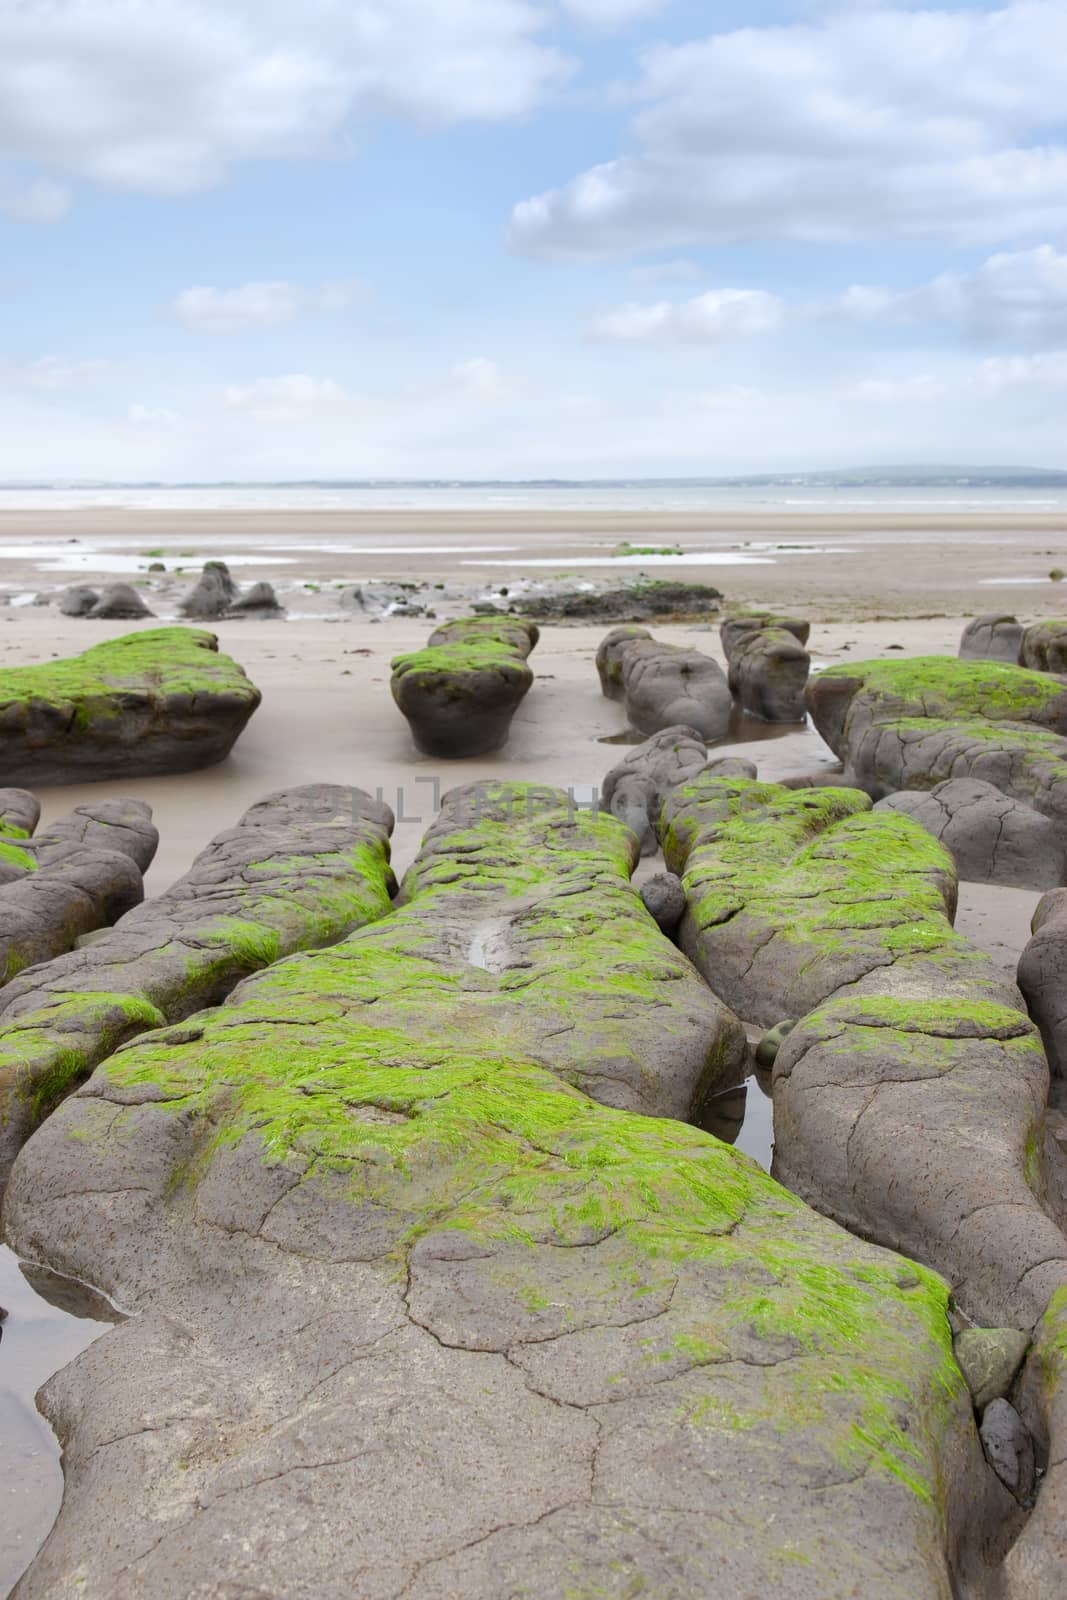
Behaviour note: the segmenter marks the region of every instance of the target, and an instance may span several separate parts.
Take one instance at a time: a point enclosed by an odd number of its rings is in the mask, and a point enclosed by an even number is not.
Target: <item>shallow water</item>
[[[40,1269],[21,1265],[9,1249],[0,1245],[0,1304],[8,1313],[0,1339],[0,1596],[6,1596],[32,1559],[55,1521],[62,1495],[63,1482],[58,1440],[33,1403],[36,1391],[120,1319],[105,1299],[80,1285]]]

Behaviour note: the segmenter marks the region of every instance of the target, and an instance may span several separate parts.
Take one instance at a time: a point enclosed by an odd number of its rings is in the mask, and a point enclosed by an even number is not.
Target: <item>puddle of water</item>
[[[749,745],[778,740],[804,732],[810,727],[806,722],[790,723],[772,723],[749,715],[735,706],[731,714],[728,730],[724,738],[708,746],[709,752],[716,751],[721,752],[728,746],[736,744]],[[628,727],[620,733],[598,737],[597,742],[605,745],[634,746],[644,743],[650,736]]]
[[[32,1559],[54,1524],[61,1502],[63,1483],[58,1440],[33,1403],[37,1389],[122,1318],[101,1295],[46,1270],[22,1265],[10,1250],[0,1245],[0,1304],[8,1313],[0,1339],[0,1595],[7,1595]]]
[[[706,1104],[700,1125],[704,1130],[749,1155],[769,1173],[773,1154],[773,1105],[768,1092],[769,1080],[757,1073],[736,1087],[721,1091]]]

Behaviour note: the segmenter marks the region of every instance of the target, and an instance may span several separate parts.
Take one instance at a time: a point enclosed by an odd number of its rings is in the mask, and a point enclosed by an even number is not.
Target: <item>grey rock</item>
[[[152,612],[134,588],[127,584],[116,584],[104,589],[96,602],[86,614],[93,619],[136,619],[154,616]]]
[[[69,616],[85,616],[91,613],[100,598],[96,590],[83,586],[72,586],[61,593],[59,601],[59,609],[62,614]]]
[[[738,616],[723,623],[721,630],[721,639],[728,663],[728,680],[730,689],[742,712],[768,722],[804,722],[806,715],[804,694],[811,667],[811,658],[805,647],[810,632],[808,623],[795,619],[761,613]]]
[[[1024,632],[1018,660],[1023,667],[1060,675],[1067,674],[1067,620],[1047,620],[1028,626]]]
[[[262,613],[279,613],[282,609],[273,585],[268,582],[261,581],[254,584],[242,594],[238,595],[231,604],[230,610],[233,614]]]
[[[1021,1504],[1027,1505],[1032,1499],[1036,1482],[1033,1443],[1017,1411],[1005,1399],[996,1399],[987,1407],[981,1424],[980,1435],[987,1460],[999,1479]]]
[[[605,777],[602,788],[602,805],[638,835],[643,856],[654,854],[658,848],[657,827],[664,800],[671,789],[694,778],[706,766],[707,747],[699,734],[687,727],[672,727],[663,730],[630,751]]]
[[[536,619],[593,623],[654,621],[658,619],[682,620],[710,615],[718,611],[722,597],[721,592],[709,585],[662,581],[653,583],[644,582],[617,588],[592,588],[521,597],[515,603],[522,615]]]
[[[596,659],[603,692],[609,697],[623,700],[632,727],[648,735],[678,725],[689,727],[709,743],[726,737],[732,710],[732,699],[725,675],[715,660],[693,649],[658,643],[641,628],[616,629],[601,642]]]
[[[971,620],[963,630],[958,653],[960,659],[986,659],[1019,665],[1024,633],[1024,628],[1013,615],[987,614]]]
[[[983,1412],[993,1401],[1007,1398],[1020,1371],[1031,1343],[1031,1334],[1015,1329],[970,1328],[958,1334],[953,1342],[957,1362],[970,1389],[976,1411]]]
[[[47,1113],[122,1042],[221,1002],[247,974],[296,951],[335,942],[389,909],[395,884],[387,864],[391,810],[361,790],[331,785],[312,785],[277,793],[256,804],[201,852],[187,874],[164,893],[120,917],[112,927],[83,934],[46,952],[56,957],[16,977],[0,994],[0,1188],[22,1144]],[[146,808],[138,802],[111,802],[82,807],[50,831],[42,859],[63,840],[96,846],[106,836],[146,867],[156,840]],[[74,953],[58,955],[73,941]]]
[[[673,873],[664,873],[647,880],[642,886],[640,892],[642,902],[662,932],[669,935],[676,929],[686,911],[686,894],[682,881]]]
[[[1037,906],[1031,923],[1032,937],[1023,951],[1018,968],[1018,983],[1030,1013],[1040,1029],[1052,1077],[1052,1100],[1057,1107],[1067,1108],[1067,888],[1057,888],[1044,896]]]
[[[959,778],[940,783],[928,791],[903,791],[881,800],[875,809],[910,815],[951,850],[962,878],[968,881],[1047,890],[1062,884],[1067,874],[1067,853],[1052,821],[1018,799],[1006,795],[991,784],[972,778]]]
[[[209,561],[204,566],[201,577],[192,591],[180,603],[179,608],[183,614],[195,619],[215,619],[223,616],[231,609],[238,598],[238,590],[225,563],[220,561]]]
[[[763,1034],[755,1051],[755,1064],[760,1070],[768,1072],[773,1068],[783,1044],[796,1027],[796,1019],[780,1022]]]
[[[527,660],[540,635],[535,624],[514,618],[475,617],[455,620],[435,630],[425,649],[393,659],[391,689],[395,703],[408,721],[416,747],[424,753],[446,759],[460,759],[492,753],[507,743],[513,716],[534,682]]]
[[[754,763],[742,757],[722,757],[709,760],[704,770],[709,777],[738,777],[756,780],[758,776],[758,769]]]

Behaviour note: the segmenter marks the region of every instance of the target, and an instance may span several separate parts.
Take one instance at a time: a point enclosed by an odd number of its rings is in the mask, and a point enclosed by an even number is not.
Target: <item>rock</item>
[[[710,760],[703,771],[709,776],[720,777],[738,777],[756,780],[758,773],[756,765],[747,759],[738,757],[723,757]]]
[[[293,952],[334,942],[389,911],[394,884],[388,864],[388,836],[394,824],[390,809],[358,789],[315,785],[278,793],[252,807],[235,826],[218,835],[199,855],[188,874],[164,893],[130,911],[108,929],[78,937],[72,954],[62,955],[16,977],[0,994],[0,1188],[24,1140],[51,1110],[120,1045],[145,1031],[175,1023],[204,1008],[218,1005],[243,977]],[[125,818],[115,816],[120,803],[107,802],[108,812],[134,856],[145,819],[129,801]],[[88,823],[87,808],[81,808],[69,833]]]
[[[796,1027],[796,1019],[780,1022],[763,1034],[755,1052],[755,1064],[762,1071],[768,1072],[772,1070],[782,1045]]]
[[[14,788],[0,788],[0,836],[7,838],[25,838],[32,834],[39,822],[41,807],[35,796],[28,791]]]
[[[701,736],[689,727],[666,728],[632,750],[606,775],[602,788],[602,806],[629,826],[639,839],[643,856],[655,854],[659,847],[656,830],[664,799],[669,790],[695,777],[706,765],[707,749]]]
[[[956,1359],[970,1390],[976,1411],[983,1412],[993,1401],[1006,1399],[1025,1360],[1031,1341],[1030,1333],[1010,1328],[1001,1329],[971,1328],[955,1336],[954,1347]]]
[[[105,588],[90,610],[85,614],[94,619],[135,619],[154,616],[152,612],[132,586],[125,584],[117,584]]]
[[[805,647],[811,628],[806,621],[764,613],[743,613],[727,620],[721,627],[721,639],[728,663],[728,681],[731,692],[743,712],[768,722],[803,722],[806,716],[804,690],[810,673],[811,659]]]
[[[1006,1600],[1061,1600],[1067,1549],[1067,1369],[1067,1295],[1054,1296],[1037,1331],[1035,1341],[1017,1386],[1017,1406],[1023,1425],[1036,1446],[1036,1453],[1044,1467],[1039,1496],[1003,1563],[1002,1575]],[[1022,1461],[1021,1479],[1025,1476],[1026,1448],[1020,1439],[1021,1452],[1007,1451],[1007,1466],[1010,1473],[1013,1459]]]
[[[257,582],[233,601],[230,607],[231,613],[239,615],[253,612],[266,613],[279,613],[282,609],[273,586],[268,582]]]
[[[180,602],[179,608],[184,615],[198,619],[216,619],[225,615],[234,605],[238,598],[238,590],[225,563],[220,561],[209,561],[204,566],[198,583],[186,598]]]
[[[21,1582],[21,1600],[76,1590],[88,1600],[256,1592],[370,1600],[496,1600],[519,1589],[542,1600],[643,1589],[666,1600],[708,1593],[785,1596],[854,1600],[887,1573],[907,1600],[945,1600],[956,1554],[987,1531],[986,1473],[966,1388],[950,1355],[946,1284],[818,1218],[736,1151],[674,1118],[735,1079],[742,1032],[650,920],[628,881],[637,851],[612,818],[571,812],[564,794],[505,789],[450,797],[405,883],[400,908],[347,940],[251,976],[221,1008],[132,1041],[57,1109],[21,1151],[5,1199],[5,1231],[14,1250],[108,1290],[137,1312],[44,1386],[40,1404],[64,1441],[64,1497],[53,1532]]]
[[[213,634],[177,627],[132,633],[97,645],[74,658],[37,666],[0,669],[0,763],[11,781],[28,785],[69,783],[182,772],[212,765],[224,759],[261,700],[259,692],[235,662],[219,652]]]
[[[1067,888],[1058,888],[1045,895],[1037,906],[1031,923],[1032,937],[1023,952],[1018,969],[1018,982],[1030,1014],[1040,1029],[1052,1076],[1053,1103],[1060,1107],[1067,1106]]]
[[[59,608],[62,614],[69,616],[84,616],[90,614],[100,598],[97,592],[85,586],[72,586],[61,593],[59,600]]]
[[[143,900],[142,865],[150,864],[157,840],[148,806],[137,800],[117,800],[82,807],[52,825],[47,833],[23,843],[0,841],[0,984],[8,983],[25,969],[70,949],[79,936],[114,921]]]
[[[965,626],[961,639],[958,654],[960,659],[970,660],[983,659],[1018,665],[1023,640],[1024,628],[1013,615],[987,614],[974,619]]]
[[[632,727],[650,735],[675,726],[686,726],[709,743],[726,737],[733,703],[724,673],[715,661],[696,650],[658,643],[642,629],[624,628],[609,633],[598,648],[597,666],[603,692],[610,698],[622,698]]]
[[[1027,668],[1057,674],[1067,674],[1067,621],[1048,620],[1028,626],[1024,631],[1019,656],[1020,664]]]
[[[1062,884],[1067,874],[1067,854],[1052,821],[1019,800],[1007,796],[991,784],[972,778],[959,778],[942,783],[927,791],[903,791],[879,801],[876,811],[893,811],[911,816],[952,851],[961,878],[967,881],[1045,890]]]
[[[686,910],[686,894],[682,882],[675,874],[664,873],[649,879],[642,886],[640,893],[643,904],[662,932],[669,936],[676,929]]]
[[[160,561],[155,561],[149,564],[148,571],[151,574],[165,573],[167,569],[164,563]]]
[[[957,880],[948,851],[907,816],[872,812],[869,799],[857,790],[802,790],[703,776],[668,796],[664,809],[665,865],[684,879],[688,903],[677,941],[725,1004],[750,1022],[773,1028],[783,1016],[798,1018],[774,1062],[775,1175],[796,1193],[864,1237],[887,1241],[950,1279],[962,1310],[975,1322],[1033,1327],[1054,1291],[1067,1284],[1067,1239],[1036,1198],[1044,1183],[1042,1148],[1048,1075],[1039,1040],[1018,993],[992,961],[953,930]]]
[[[409,723],[417,748],[424,753],[446,759],[466,758],[496,751],[506,743],[514,713],[533,684],[533,674],[526,660],[539,638],[535,625],[514,619],[476,617],[445,624],[431,635],[427,649],[393,659],[391,687],[395,702]]]
[[[940,658],[921,658],[909,660],[877,661],[828,669],[809,682],[806,700],[819,732],[844,765],[844,779],[878,800],[902,790],[928,790],[951,778],[978,778],[1053,820],[1060,843],[1067,844],[1067,684],[1049,675],[1005,665]]]
[[[605,589],[593,589],[520,597],[515,600],[516,608],[522,615],[539,620],[597,622],[661,620],[685,620],[716,613],[722,598],[721,592],[711,586],[670,581],[647,580],[624,587]]]
[[[981,1424],[981,1439],[987,1460],[998,1477],[1021,1504],[1027,1505],[1032,1499],[1035,1486],[1035,1461],[1032,1441],[1018,1414],[1005,1399],[995,1399],[987,1408]]]

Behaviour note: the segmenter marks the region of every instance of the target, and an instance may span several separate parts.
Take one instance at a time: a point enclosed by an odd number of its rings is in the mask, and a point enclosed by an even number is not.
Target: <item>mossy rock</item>
[[[944,1600],[955,1560],[985,1514],[985,1473],[967,1389],[953,1358],[946,1284],[928,1271],[840,1232],[733,1149],[681,1122],[602,1103],[642,1095],[660,1113],[677,1091],[661,1064],[707,1047],[715,1002],[649,919],[629,883],[635,841],[611,817],[569,814],[561,794],[513,787],[450,796],[406,882],[400,910],[331,949],[292,957],[245,981],[221,1008],[130,1043],[57,1110],[21,1154],[5,1202],[7,1234],[16,1249],[101,1286],[141,1313],[50,1384],[45,1405],[65,1437],[65,1497],[56,1528],[23,1584],[29,1600],[47,1594],[72,1569],[90,1597],[137,1587],[164,1596],[260,1584],[267,1562],[278,1592],[499,1600],[501,1584],[542,1598],[634,1594],[633,1580],[668,1600],[711,1591],[808,1596]],[[636,1037],[649,1073],[629,1076],[616,1042]],[[739,1030],[721,1009],[715,1025],[727,1043]]]
[[[260,702],[260,694],[236,662],[218,652],[214,634],[176,627],[136,632],[95,646],[78,656],[45,665],[0,669],[0,751],[6,776],[16,783],[34,785],[160,775],[211,766],[225,758]]]
[[[448,759],[460,759],[494,752],[507,742],[513,715],[533,684],[533,674],[526,661],[540,634],[535,624],[502,617],[470,617],[447,624],[433,632],[426,649],[393,659],[391,687],[395,702],[407,720],[417,747],[424,753]]]

